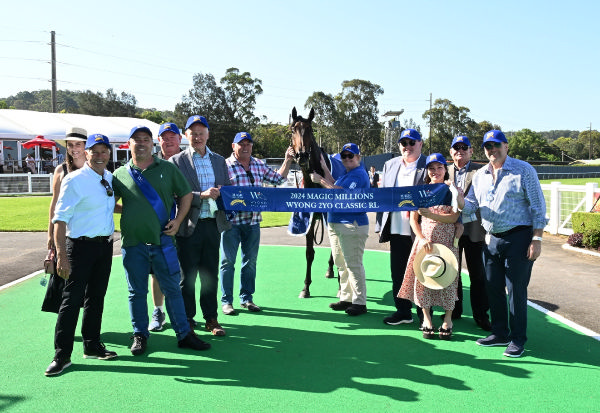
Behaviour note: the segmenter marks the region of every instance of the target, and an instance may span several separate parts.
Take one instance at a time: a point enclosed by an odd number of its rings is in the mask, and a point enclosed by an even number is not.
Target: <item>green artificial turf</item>
[[[313,299],[298,299],[305,271],[304,247],[260,246],[255,302],[264,309],[259,313],[240,311],[238,316],[218,316],[228,336],[214,337],[198,328],[198,334],[213,345],[205,352],[178,349],[173,329],[151,334],[146,355],[135,357],[129,352],[131,329],[128,308],[126,283],[120,257],[115,257],[105,304],[102,338],[108,348],[120,354],[116,360],[104,361],[83,359],[79,324],[71,366],[62,375],[49,378],[42,374],[52,359],[55,315],[39,312],[44,291],[37,276],[0,292],[0,312],[3,316],[0,340],[1,362],[0,410],[11,412],[53,411],[68,412],[96,411],[311,412],[367,411],[479,412],[486,411],[596,411],[600,402],[597,389],[599,373],[600,343],[534,310],[529,310],[529,338],[523,358],[511,359],[502,356],[503,347],[478,347],[474,341],[486,333],[476,327],[468,311],[468,276],[463,276],[466,315],[455,323],[453,341],[424,340],[416,325],[387,326],[381,320],[392,311],[389,275],[389,257],[387,252],[367,251],[364,259],[367,276],[368,313],[357,318],[330,310],[327,305],[336,300],[337,280],[323,278],[329,253],[328,249],[318,248],[314,266]]]

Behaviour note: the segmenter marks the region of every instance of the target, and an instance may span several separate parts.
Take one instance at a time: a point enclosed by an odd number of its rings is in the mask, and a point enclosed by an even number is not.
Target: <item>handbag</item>
[[[50,248],[44,261],[44,269],[46,274],[54,274],[56,270],[57,261],[56,252],[55,248]]]

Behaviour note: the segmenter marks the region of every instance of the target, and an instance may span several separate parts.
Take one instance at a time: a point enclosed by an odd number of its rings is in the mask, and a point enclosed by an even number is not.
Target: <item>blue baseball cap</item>
[[[465,136],[455,136],[453,140],[451,146],[452,147],[457,143],[463,143],[467,145],[469,147],[471,147],[471,144],[469,139]]]
[[[197,115],[193,115],[188,118],[185,128],[185,130],[189,129],[192,125],[196,123],[200,123],[210,130],[209,125],[205,117]]]
[[[99,134],[93,134],[88,136],[85,147],[86,150],[92,148],[94,145],[98,144],[102,144],[106,145],[109,149],[112,149],[109,139],[105,135]]]
[[[246,132],[238,132],[235,136],[233,142],[234,143],[238,143],[245,139],[249,140],[250,142],[254,142],[253,141],[250,134]]]
[[[401,139],[402,139],[406,138],[417,141],[421,141],[421,136],[419,132],[417,130],[413,129],[406,129],[402,131],[398,140],[399,143]]]
[[[490,142],[499,142],[508,143],[506,138],[503,132],[499,130],[491,130],[484,135],[483,143],[482,143],[481,147],[484,147],[485,143]]]
[[[446,160],[442,154],[438,153],[434,153],[429,155],[426,159],[426,166],[427,166],[431,163],[436,162],[440,163],[444,165],[448,165],[447,164]]]
[[[359,156],[360,152],[359,148],[356,144],[352,143],[346,143],[342,148],[340,152],[340,154],[345,151],[351,152],[352,153]]]
[[[181,134],[179,129],[176,125],[176,124],[171,122],[168,122],[161,124],[159,129],[158,136],[160,136],[166,131],[170,131],[175,133],[179,135]]]
[[[152,133],[148,126],[141,125],[137,125],[132,128],[129,135],[129,139],[131,139],[134,134],[139,131],[147,132],[152,138]]]

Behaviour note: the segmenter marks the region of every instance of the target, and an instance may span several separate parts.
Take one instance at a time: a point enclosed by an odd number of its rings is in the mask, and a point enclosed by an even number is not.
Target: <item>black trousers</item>
[[[459,269],[462,265],[463,250],[466,260],[467,268],[469,272],[470,284],[470,298],[473,318],[477,320],[488,319],[489,304],[485,284],[485,272],[482,253],[484,241],[474,242],[470,240],[468,236],[464,235],[459,238]],[[463,312],[463,296],[462,281],[459,276],[458,292],[458,300],[453,311],[453,317],[456,318],[461,316]]]
[[[407,299],[396,297],[401,288],[413,243],[411,236],[407,236],[395,234],[390,234],[390,261],[392,284],[392,293],[397,313],[407,318],[411,316],[412,302]],[[422,309],[417,306],[417,316],[422,320]]]
[[[215,219],[198,220],[194,233],[189,237],[177,237],[176,241],[181,270],[181,286],[187,319],[195,318],[196,312],[195,283],[198,275],[200,279],[200,297],[199,301],[204,320],[217,319],[217,293],[219,281],[219,252],[221,235],[218,231]]]
[[[67,238],[66,245],[71,271],[65,284],[55,330],[55,358],[70,358],[73,349],[74,337],[81,304],[83,300],[83,312],[81,332],[84,348],[100,341],[100,336],[104,299],[108,284],[112,263],[112,255],[113,249],[112,240],[102,242]]]

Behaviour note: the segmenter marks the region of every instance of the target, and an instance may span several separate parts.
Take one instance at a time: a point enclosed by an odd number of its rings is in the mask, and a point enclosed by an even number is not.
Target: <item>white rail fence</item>
[[[545,229],[548,233],[555,234],[569,235],[573,233],[571,217],[574,212],[590,212],[594,207],[596,212],[600,212],[600,201],[596,202],[600,196],[600,190],[597,183],[589,183],[585,185],[564,185],[559,182],[541,185],[545,198],[549,222]],[[0,194],[12,195],[17,194],[51,194],[51,189],[53,174],[39,174],[25,173],[23,174],[0,174]],[[287,185],[293,186],[293,177],[288,177]]]

